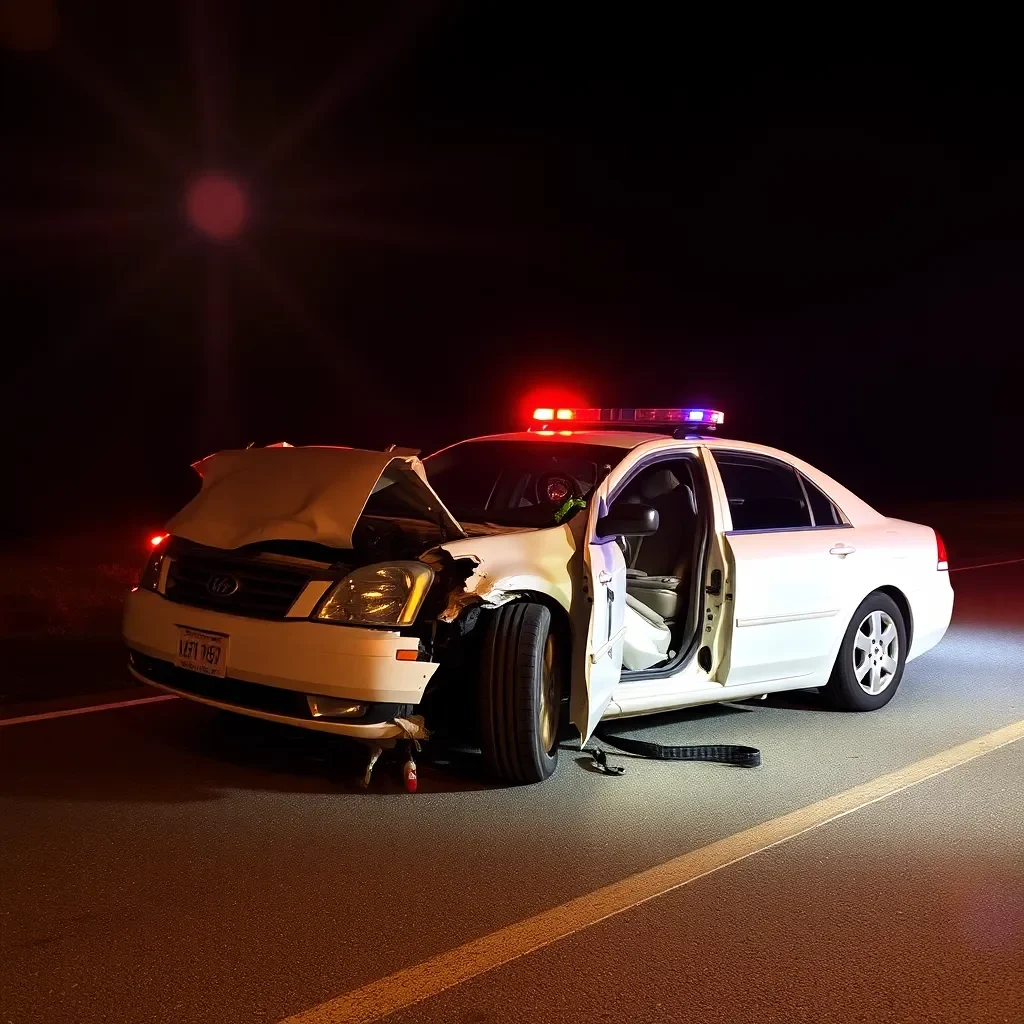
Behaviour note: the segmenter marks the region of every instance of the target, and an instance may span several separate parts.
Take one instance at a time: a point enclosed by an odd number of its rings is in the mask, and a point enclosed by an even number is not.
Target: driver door
[[[579,730],[582,744],[586,743],[610,703],[613,690],[619,681],[622,667],[623,643],[626,630],[625,620],[626,565],[624,556],[616,537],[598,538],[596,532],[599,515],[607,500],[603,494],[590,507],[585,540],[582,613],[589,619],[582,676],[586,682],[579,699],[573,693],[572,722]],[[584,635],[581,627],[577,635]]]

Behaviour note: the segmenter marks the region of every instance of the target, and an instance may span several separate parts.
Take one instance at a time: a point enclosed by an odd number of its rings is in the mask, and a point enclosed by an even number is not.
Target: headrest
[[[644,480],[641,487],[641,493],[644,499],[651,501],[668,494],[680,486],[680,481],[670,469],[664,469],[653,473]]]
[[[694,492],[691,486],[687,485],[682,485],[687,498],[690,510],[695,516],[697,513],[697,507]]]

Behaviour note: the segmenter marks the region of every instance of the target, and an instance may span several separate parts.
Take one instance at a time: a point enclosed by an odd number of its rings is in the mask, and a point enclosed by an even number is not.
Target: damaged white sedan
[[[463,718],[472,721],[489,772],[512,782],[541,781],[555,769],[562,710],[585,742],[600,721],[792,689],[822,687],[839,708],[870,711],[890,701],[907,661],[935,646],[949,625],[953,600],[942,539],[928,527],[884,517],[828,476],[790,455],[763,446],[708,436],[724,417],[713,410],[538,410],[536,429],[464,441],[421,461],[407,450],[275,447],[222,452],[197,463],[202,490],[169,524],[126,603],[123,630],[134,676],[171,692],[228,710],[386,745]]]

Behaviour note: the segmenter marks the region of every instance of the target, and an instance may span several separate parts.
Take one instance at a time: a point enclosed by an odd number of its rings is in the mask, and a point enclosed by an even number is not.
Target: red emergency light
[[[534,410],[533,418],[535,422],[547,424],[557,420],[572,421],[576,426],[621,424],[625,428],[640,426],[690,425],[712,429],[724,422],[724,412],[703,408],[570,408],[539,407]]]
[[[564,421],[576,419],[576,410],[568,408],[538,407],[534,410],[533,419],[539,422],[550,422],[554,420],[559,420]]]

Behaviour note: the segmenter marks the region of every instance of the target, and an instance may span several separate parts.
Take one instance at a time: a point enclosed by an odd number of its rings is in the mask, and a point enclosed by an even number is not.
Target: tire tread
[[[551,611],[540,603],[520,601],[496,609],[488,626],[481,660],[480,725],[482,753],[489,772],[507,781],[524,783],[540,781],[550,775],[557,757],[557,750],[552,755],[540,750],[538,692],[537,680],[542,672],[545,643],[551,628]]]

